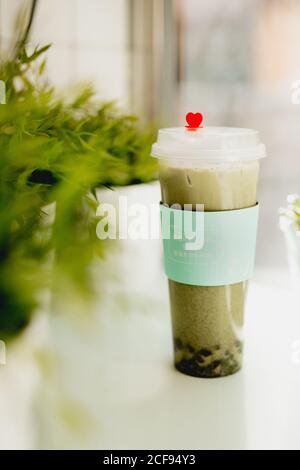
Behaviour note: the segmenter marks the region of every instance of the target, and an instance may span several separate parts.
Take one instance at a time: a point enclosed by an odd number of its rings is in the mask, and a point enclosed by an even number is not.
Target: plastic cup
[[[220,212],[247,208],[257,205],[257,185],[259,173],[259,160],[265,156],[265,146],[260,143],[257,130],[234,128],[205,127],[194,131],[178,128],[163,129],[159,131],[157,143],[153,144],[152,155],[159,159],[162,202],[169,205],[178,204],[183,208],[184,204],[192,204],[195,211],[196,204],[204,204],[204,211]],[[222,377],[236,372],[242,367],[244,314],[248,280],[226,285],[194,285],[169,279],[169,288],[173,334],[175,367],[182,373],[199,377]]]

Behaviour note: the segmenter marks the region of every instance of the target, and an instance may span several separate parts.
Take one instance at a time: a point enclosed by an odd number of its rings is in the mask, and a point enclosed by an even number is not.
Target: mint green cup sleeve
[[[169,279],[184,284],[203,286],[217,286],[233,284],[248,280],[252,277],[254,267],[259,206],[236,210],[212,212],[179,210],[161,204],[161,217],[165,271]]]

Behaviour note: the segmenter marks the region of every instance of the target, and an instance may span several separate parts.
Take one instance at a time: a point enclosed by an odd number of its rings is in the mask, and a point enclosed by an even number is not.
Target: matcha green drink
[[[152,154],[160,159],[160,177],[162,196],[162,202],[170,206],[177,204],[184,210],[184,205],[189,204],[196,210],[196,204],[204,204],[204,212],[213,212],[232,211],[255,206],[259,168],[259,159],[263,154],[263,149],[257,140],[257,132],[244,129],[216,128],[205,128],[198,130],[191,135],[185,129],[168,129],[166,138],[161,136]],[[239,282],[217,285],[194,285],[173,279],[169,279],[169,286],[175,357],[175,368],[186,374],[201,377],[220,377],[234,373],[240,369],[242,365],[244,311],[248,283],[246,278]],[[164,142],[165,159],[161,155]]]

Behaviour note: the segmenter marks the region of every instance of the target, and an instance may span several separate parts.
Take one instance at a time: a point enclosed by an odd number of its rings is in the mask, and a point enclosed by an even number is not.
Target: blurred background
[[[47,55],[47,77],[54,86],[63,91],[76,81],[91,81],[96,88],[98,99],[108,101],[115,100],[124,111],[136,114],[143,123],[170,127],[185,124],[185,114],[190,111],[204,113],[206,125],[247,127],[259,129],[262,141],[266,144],[268,158],[262,162],[259,195],[261,210],[257,257],[257,277],[266,277],[265,272],[280,285],[278,273],[287,273],[287,256],[283,235],[279,229],[278,208],[286,205],[287,194],[300,193],[300,143],[298,127],[300,108],[291,102],[292,82],[300,78],[300,2],[295,0],[230,0],[226,2],[219,0],[62,0],[0,0],[0,49],[2,57],[9,57],[16,41],[14,25],[17,11],[22,7],[23,32],[28,32],[29,45],[53,44]],[[153,331],[159,340],[164,335],[156,317]],[[163,273],[158,277],[152,274],[157,283],[164,283]],[[163,290],[164,308],[167,312],[167,291]],[[243,421],[235,429],[238,436]],[[92,438],[87,445],[98,445]],[[133,381],[134,372],[131,367],[129,375]],[[174,442],[181,442],[178,435]],[[113,436],[112,423],[109,429]],[[168,445],[177,445],[167,440]]]
[[[223,125],[258,128],[268,150],[268,159],[263,162],[259,197],[264,201],[258,245],[258,263],[280,268],[286,264],[285,252],[277,226],[277,208],[285,204],[286,194],[299,191],[300,166],[298,160],[300,142],[297,136],[297,117],[300,109],[291,104],[292,82],[300,76],[300,28],[300,3],[296,0],[230,0],[224,10],[221,0],[207,2],[195,0],[78,0],[37,0],[29,40],[34,44],[52,44],[48,57],[47,73],[52,83],[66,89],[73,81],[90,80],[94,83],[101,99],[116,100],[126,109],[137,114],[143,120],[166,126],[183,125],[186,112],[197,109],[204,113],[206,125]],[[32,1],[0,0],[1,51],[9,50],[13,41],[15,15],[18,7],[27,3],[30,11]]]

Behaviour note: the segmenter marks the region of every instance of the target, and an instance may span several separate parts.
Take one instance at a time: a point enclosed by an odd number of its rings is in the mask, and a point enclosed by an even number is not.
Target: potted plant
[[[47,316],[47,341],[38,343],[39,370],[43,377],[39,406],[41,446],[56,446],[62,436],[67,446],[77,446],[78,442],[92,442],[99,430],[100,417],[94,420],[94,426],[89,425],[91,394],[100,389],[102,376],[93,374],[92,369],[103,366],[104,356],[115,350],[112,330],[117,325],[111,323],[106,315],[115,315],[117,323],[122,328],[133,329],[136,318],[129,325],[127,313],[133,311],[135,316],[146,310],[155,310],[155,302],[150,309],[148,299],[154,297],[149,290],[153,278],[159,283],[160,258],[149,250],[149,245],[138,248],[129,241],[110,243],[99,240],[96,234],[98,198],[102,202],[121,191],[130,195],[131,201],[141,202],[144,197],[147,204],[158,201],[158,185],[151,183],[156,177],[156,162],[149,158],[152,131],[141,130],[135,117],[124,115],[113,103],[95,103],[92,87],[84,87],[71,99],[58,96],[55,89],[44,79],[45,63],[42,59],[49,46],[38,48],[29,53],[22,43],[16,58],[1,64],[0,75],[7,85],[7,105],[0,107],[1,176],[0,181],[0,250],[1,262],[0,271],[1,287],[0,338],[7,342],[9,349],[26,340],[31,354],[33,322],[36,313],[46,309],[48,288],[52,293],[50,306],[51,314]],[[152,261],[152,278],[139,276],[147,265],[149,270]],[[131,283],[123,283],[129,274],[134,278]],[[86,428],[90,430],[84,441],[82,433]],[[97,264],[95,255],[100,254],[101,259]],[[131,290],[139,279],[139,288]],[[87,386],[78,388],[78,380]],[[82,368],[83,359],[90,367]],[[118,363],[121,353],[120,349],[116,357]],[[149,323],[143,328],[149,332]]]
[[[288,204],[287,208],[281,209],[280,212],[280,226],[285,236],[287,251],[289,267],[292,275],[293,283],[296,289],[300,288],[299,287],[300,281],[300,196],[296,195],[290,195],[287,200]]]

